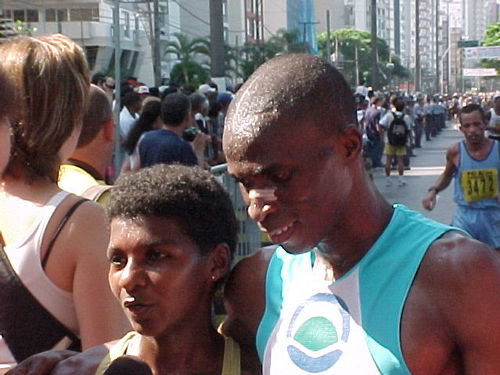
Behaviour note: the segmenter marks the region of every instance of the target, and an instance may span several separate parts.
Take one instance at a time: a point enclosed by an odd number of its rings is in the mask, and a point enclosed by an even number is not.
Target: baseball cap
[[[496,92],[493,97],[493,100],[497,100],[495,99],[500,98],[500,92]]]
[[[224,105],[229,104],[233,98],[233,96],[229,93],[226,92],[222,93],[218,93],[217,96],[216,100],[218,104]]]
[[[208,92],[215,92],[216,90],[209,85],[207,84],[203,84],[199,86],[198,91],[203,94],[204,94]]]
[[[139,86],[137,90],[138,93],[141,94],[149,94],[149,88],[146,86]]]

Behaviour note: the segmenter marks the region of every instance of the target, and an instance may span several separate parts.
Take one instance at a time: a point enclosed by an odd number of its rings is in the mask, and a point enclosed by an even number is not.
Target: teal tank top
[[[318,281],[314,265],[315,256],[313,251],[297,255],[288,254],[281,246],[276,250],[269,263],[266,279],[266,307],[257,332],[256,347],[263,365],[263,375],[283,373],[306,374],[316,373],[329,374],[375,373],[390,374],[409,374],[402,354],[399,329],[404,304],[418,268],[430,244],[446,232],[457,229],[434,221],[395,203],[392,217],[387,227],[359,263],[341,278],[332,282]],[[314,307],[308,310],[308,306],[315,303]]]

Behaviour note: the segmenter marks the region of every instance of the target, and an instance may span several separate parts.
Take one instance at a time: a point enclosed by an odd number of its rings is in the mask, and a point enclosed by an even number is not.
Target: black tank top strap
[[[81,343],[79,338],[52,315],[31,293],[24,285],[13,268],[2,246],[0,246],[0,298],[2,305],[0,312],[0,332],[14,358],[19,362],[32,355],[56,347],[62,349],[81,350]]]
[[[89,199],[82,198],[74,203],[69,209],[61,220],[58,226],[52,236],[49,243],[46,251],[44,255],[41,263],[43,268],[45,269],[46,264],[53,247],[58,236],[67,222],[74,212],[80,205]]]

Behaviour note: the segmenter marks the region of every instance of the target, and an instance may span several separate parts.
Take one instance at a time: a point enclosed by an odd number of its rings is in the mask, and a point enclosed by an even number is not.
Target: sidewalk
[[[411,157],[410,164],[411,169],[404,173],[408,185],[401,187],[397,187],[397,171],[391,171],[391,176],[393,176],[393,185],[389,187],[385,187],[385,174],[383,168],[378,168],[373,171],[375,185],[385,198],[391,203],[400,203],[405,205],[409,208],[422,213],[426,216],[446,224],[450,224],[455,208],[455,204],[453,201],[453,182],[449,185],[447,189],[439,193],[436,206],[433,211],[428,211],[423,208],[421,204],[421,200],[427,193],[428,188],[433,185],[444,169],[445,163],[446,150],[450,145],[463,139],[463,136],[455,124],[451,124],[447,121],[447,127],[439,134],[430,141],[423,140],[422,148],[413,150],[417,157]]]

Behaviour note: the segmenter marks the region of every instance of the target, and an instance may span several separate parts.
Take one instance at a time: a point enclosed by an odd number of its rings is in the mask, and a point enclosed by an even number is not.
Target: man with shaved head
[[[232,102],[226,119],[223,142],[229,172],[239,183],[251,217],[277,246],[261,249],[237,264],[226,286],[225,302],[228,315],[221,327],[222,332],[240,341],[245,358],[253,358],[255,366],[262,366],[263,374],[495,374],[500,373],[500,358],[497,344],[500,340],[500,292],[500,257],[492,248],[468,237],[458,229],[435,222],[398,204],[389,204],[376,189],[363,168],[361,134],[356,124],[354,98],[346,81],[334,67],[312,55],[284,55],[263,64],[240,89]]]

